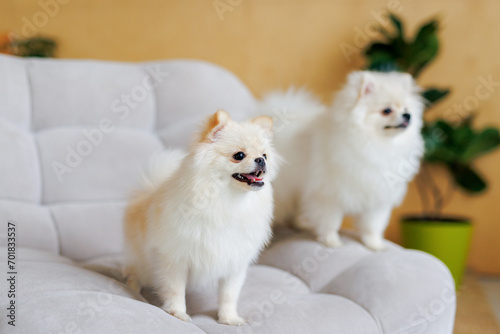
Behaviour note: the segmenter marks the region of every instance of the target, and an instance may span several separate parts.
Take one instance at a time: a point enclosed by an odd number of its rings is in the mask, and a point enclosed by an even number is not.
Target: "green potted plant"
[[[500,144],[500,137],[498,129],[491,127],[476,130],[473,126],[473,116],[469,115],[461,120],[449,120],[442,118],[431,122],[425,121],[422,133],[425,143],[425,151],[422,165],[416,181],[423,207],[423,214],[404,217],[401,219],[404,246],[422,250],[432,254],[441,259],[449,268],[455,280],[456,286],[460,286],[465,267],[472,228],[469,218],[444,215],[442,209],[449,201],[456,188],[471,194],[479,194],[487,188],[487,183],[474,166],[474,162],[477,158],[498,148]],[[400,19],[391,14],[389,18],[391,23],[390,29],[380,28],[381,40],[373,42],[364,50],[368,69],[379,71],[402,71],[410,73],[415,79],[435,58],[439,52],[438,25],[437,20],[431,20],[420,27],[414,37],[406,38],[403,25]],[[426,102],[426,111],[450,94],[449,89],[431,87],[423,90],[422,95]],[[450,186],[447,192],[443,192],[432,177],[433,164],[444,166],[450,175]]]

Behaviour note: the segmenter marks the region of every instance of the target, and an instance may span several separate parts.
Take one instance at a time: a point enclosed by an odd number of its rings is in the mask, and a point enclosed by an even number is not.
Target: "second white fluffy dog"
[[[270,183],[276,175],[278,157],[272,146],[272,119],[266,116],[258,117],[250,121],[239,123],[232,121],[226,112],[218,111],[208,121],[199,138],[192,146],[187,154],[172,152],[167,156],[166,163],[156,168],[163,176],[156,182],[151,182],[149,188],[137,194],[127,208],[125,222],[127,265],[124,272],[128,278],[127,285],[136,290],[140,290],[141,286],[153,286],[164,303],[162,309],[182,320],[189,321],[190,317],[186,314],[185,293],[187,287],[200,288],[219,283],[219,323],[238,326],[246,322],[237,314],[237,301],[249,264],[256,259],[260,251],[269,240],[271,235],[270,225],[273,212],[273,193]]]
[[[325,245],[335,247],[341,244],[338,232],[345,215],[352,215],[360,231],[362,242],[371,249],[380,250],[384,248],[383,235],[393,208],[401,203],[407,191],[407,184],[418,171],[423,149],[423,142],[421,134],[423,107],[418,88],[409,74],[360,71],[351,73],[345,86],[337,95],[331,108],[324,108],[322,104],[304,91],[271,94],[263,100],[262,112],[271,115],[282,112],[291,117],[285,120],[281,131],[276,134],[276,146],[287,162],[275,183],[277,221],[291,220],[299,227],[312,230]]]

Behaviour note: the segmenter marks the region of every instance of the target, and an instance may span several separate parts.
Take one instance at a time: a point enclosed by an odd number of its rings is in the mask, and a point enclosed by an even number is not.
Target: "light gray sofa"
[[[167,314],[127,288],[120,281],[118,271],[122,246],[122,215],[128,192],[138,183],[139,172],[149,157],[167,146],[186,146],[200,119],[220,108],[230,111],[234,118],[243,119],[255,113],[255,99],[249,91],[234,75],[219,67],[205,62],[182,60],[133,64],[78,60],[21,59],[2,55],[0,61],[0,258],[2,273],[0,288],[0,333],[270,333],[345,333],[350,334],[387,333],[452,333],[455,312],[455,296],[452,278],[443,264],[427,254],[406,250],[390,243],[388,251],[375,253],[362,246],[353,232],[343,232],[344,247],[332,250],[325,249],[308,235],[280,228],[272,244],[249,271],[239,304],[239,312],[250,324],[237,328],[216,323],[216,299],[213,291],[188,294],[188,312],[192,315],[193,323],[185,323]],[[16,241],[14,268],[7,268],[8,221],[15,225]],[[15,301],[15,327],[9,325],[10,303]],[[13,286],[6,280],[14,276]]]

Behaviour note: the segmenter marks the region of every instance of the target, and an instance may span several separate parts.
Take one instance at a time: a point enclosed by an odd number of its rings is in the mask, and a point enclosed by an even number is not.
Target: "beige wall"
[[[365,39],[356,31],[372,27],[375,21],[373,14],[384,11],[390,6],[399,12],[406,20],[410,30],[423,20],[435,16],[442,19],[442,51],[439,58],[422,76],[421,84],[438,84],[452,87],[453,95],[428,116],[436,117],[475,94],[479,76],[487,77],[491,74],[495,81],[500,81],[500,2],[496,0],[469,1],[447,0],[436,1],[432,0],[355,0],[351,1],[329,0],[141,0],[58,0],[66,4],[48,6],[50,16],[45,14],[39,2],[26,0],[0,1],[0,31],[11,30],[20,33],[28,28],[26,21],[31,21],[38,32],[56,37],[60,44],[59,58],[88,58],[133,61],[173,58],[194,58],[207,60],[221,65],[236,73],[257,96],[271,89],[293,85],[305,85],[327,100],[348,72],[360,66],[360,58],[355,53],[350,63],[340,50],[341,45],[361,46]],[[478,161],[478,168],[490,179],[490,190],[483,196],[471,197],[458,193],[445,211],[449,213],[473,216],[475,229],[469,262],[471,268],[484,272],[500,274],[500,222],[498,216],[500,204],[500,151]],[[497,86],[488,99],[480,101],[477,125],[493,124],[500,127],[500,93]],[[413,184],[404,205],[395,212],[387,234],[388,238],[399,241],[397,218],[400,214],[420,211],[420,205]],[[230,7],[220,17],[214,5],[223,3]],[[445,180],[446,173],[437,172],[441,180]],[[55,0],[41,0],[40,3],[56,3]]]

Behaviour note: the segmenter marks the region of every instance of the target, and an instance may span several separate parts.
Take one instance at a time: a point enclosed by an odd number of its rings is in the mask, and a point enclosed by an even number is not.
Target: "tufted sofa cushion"
[[[16,221],[18,278],[16,287],[17,317],[16,328],[7,324],[5,314],[0,314],[0,332],[15,333],[360,333],[452,333],[455,308],[453,281],[445,266],[433,257],[390,244],[387,252],[373,253],[358,243],[356,234],[345,232],[342,236],[345,246],[332,250],[319,245],[309,235],[279,228],[272,244],[262,255],[258,264],[251,267],[240,298],[239,311],[250,323],[241,327],[219,325],[216,321],[216,296],[213,290],[190,292],[188,296],[188,311],[193,317],[193,323],[185,323],[156,308],[157,297],[153,293],[135,294],[124,285],[119,274],[122,245],[122,215],[129,191],[137,185],[140,172],[149,157],[168,146],[186,147],[200,120],[220,108],[227,109],[237,121],[255,114],[255,100],[248,90],[234,75],[219,67],[205,62],[184,60],[142,63],[137,64],[75,60],[23,59],[0,55],[0,227],[0,262],[6,262],[6,223]],[[0,296],[6,296],[10,287],[4,279],[0,287]],[[6,310],[8,299],[1,297],[0,309]]]

